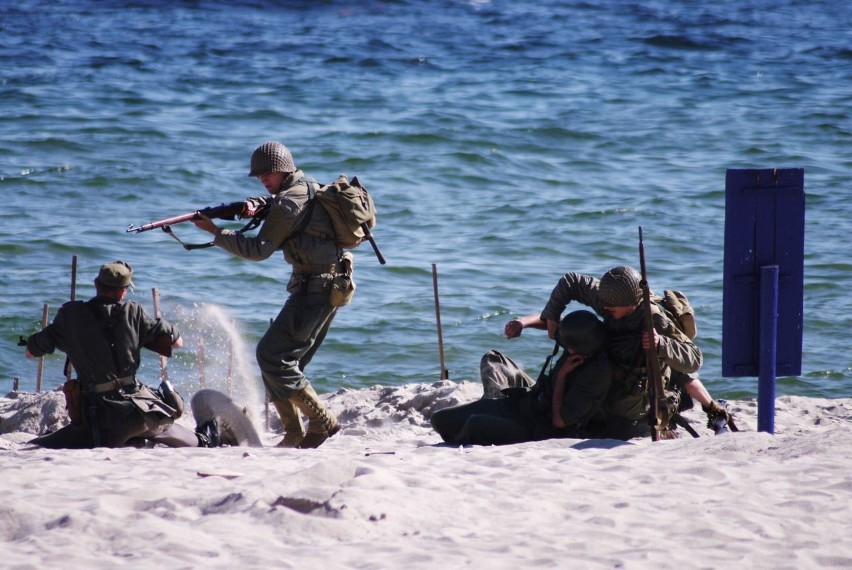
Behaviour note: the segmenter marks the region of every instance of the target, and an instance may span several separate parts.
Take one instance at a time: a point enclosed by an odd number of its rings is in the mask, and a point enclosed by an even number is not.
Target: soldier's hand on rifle
[[[198,212],[196,217],[191,220],[193,224],[197,227],[214,235],[219,234],[219,227],[208,217],[202,213]]]
[[[643,331],[642,336],[642,348],[645,350],[651,348],[651,343],[650,345],[648,331]],[[659,336],[655,329],[654,333],[654,343],[653,347],[656,349],[659,343]]]

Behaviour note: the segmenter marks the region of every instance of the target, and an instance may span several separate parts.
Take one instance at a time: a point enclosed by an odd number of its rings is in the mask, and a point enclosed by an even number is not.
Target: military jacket
[[[309,207],[309,193],[303,171],[296,171],[283,180],[280,191],[273,196],[269,212],[256,236],[247,236],[242,233],[223,229],[215,236],[214,244],[241,258],[258,261],[269,257],[278,250],[282,250],[286,262],[295,266],[329,266],[338,262],[343,253],[334,240],[334,231],[331,220],[323,207],[318,204]],[[302,228],[305,218],[310,214],[310,220],[306,227]]]
[[[624,318],[616,320],[606,311],[598,295],[599,281],[594,277],[568,272],[558,282],[541,314],[542,319],[558,321],[569,302],[576,301],[590,307],[602,317],[607,333],[605,351],[613,365],[613,382],[604,407],[606,411],[620,416],[638,419],[648,412],[645,357],[641,339],[644,328],[644,317],[642,311],[638,310]],[[652,303],[654,327],[659,336],[657,352],[665,385],[669,387],[672,369],[687,373],[697,372],[704,360],[700,349],[685,335],[680,331],[657,304]]]
[[[53,322],[42,330],[30,336],[27,342],[27,350],[36,357],[51,353],[58,349],[66,353],[76,371],[78,379],[85,385],[98,383],[134,375],[140,364],[140,349],[163,335],[170,335],[172,342],[176,341],[180,334],[177,328],[163,319],[150,317],[141,305],[132,301],[117,303],[112,298],[99,296],[87,301],[73,301],[65,303],[59,310]]]
[[[590,356],[566,377],[565,391],[560,408],[560,415],[567,428],[585,425],[600,407],[611,386],[612,368],[608,359],[602,352]],[[551,426],[552,402],[558,372],[568,355],[564,352],[548,374],[540,379],[532,389],[531,394],[541,405],[536,408],[542,422]]]

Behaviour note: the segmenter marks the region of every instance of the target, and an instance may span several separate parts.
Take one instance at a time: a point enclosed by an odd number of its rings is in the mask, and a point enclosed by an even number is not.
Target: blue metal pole
[[[758,387],[758,431],[774,434],[775,394],[778,319],[779,269],[778,265],[761,266],[760,280],[759,374]]]

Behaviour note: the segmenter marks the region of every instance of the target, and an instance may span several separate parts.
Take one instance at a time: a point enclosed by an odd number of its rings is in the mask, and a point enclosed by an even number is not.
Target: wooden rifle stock
[[[649,346],[645,351],[646,368],[648,380],[649,398],[651,409],[650,417],[652,442],[661,439],[671,439],[674,435],[669,426],[671,418],[671,414],[665,392],[660,364],[656,349],[655,334],[651,304],[650,289],[647,279],[646,265],[642,229],[640,225],[639,230],[639,246],[641,277],[640,285],[643,295],[642,307],[644,318],[645,331],[649,339]]]

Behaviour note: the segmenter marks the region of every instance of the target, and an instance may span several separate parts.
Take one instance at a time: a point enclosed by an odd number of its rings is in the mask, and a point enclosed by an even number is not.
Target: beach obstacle
[[[43,376],[45,359],[42,355],[38,360],[36,382],[36,391],[37,393],[41,391]],[[48,323],[49,306],[46,302],[43,306],[42,319],[42,330],[47,327]]]
[[[44,355],[38,358],[35,386],[35,392],[38,393],[42,391],[45,360]],[[70,301],[76,300],[77,256],[72,254],[71,271]],[[45,303],[43,305],[41,325],[42,331],[49,323],[49,304]],[[73,374],[73,368],[69,360],[66,358],[64,369],[66,380],[70,380]],[[21,344],[26,345],[22,336]],[[15,390],[17,391],[17,382]]]
[[[439,356],[439,361],[441,374],[440,377],[443,380],[449,379],[448,371],[445,365],[445,360],[441,320],[438,287],[438,274],[436,264],[431,264],[432,269],[433,289],[437,329]]]
[[[775,392],[776,375],[793,376],[800,375],[802,363],[804,244],[805,214],[804,170],[796,168],[779,169],[728,169],[726,176],[725,232],[723,295],[722,375],[730,377],[758,376],[758,431],[774,433]]]
[[[69,297],[70,301],[76,301],[77,267],[77,256],[72,254],[71,273],[71,282],[70,295]],[[66,358],[64,369],[66,382],[71,380],[73,376],[73,366],[70,359]]]

